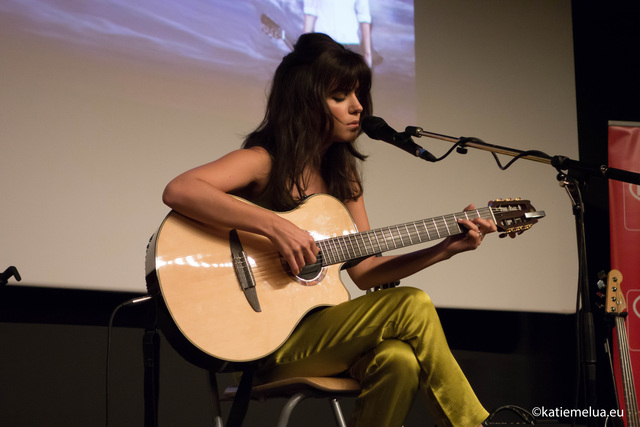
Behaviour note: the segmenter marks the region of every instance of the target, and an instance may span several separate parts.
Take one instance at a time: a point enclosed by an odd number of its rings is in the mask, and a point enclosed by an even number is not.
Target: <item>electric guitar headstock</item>
[[[537,223],[539,218],[545,217],[545,211],[536,211],[529,200],[523,200],[519,198],[497,199],[489,203],[493,213],[500,238],[510,235],[513,237],[517,234],[520,234],[527,230]]]
[[[606,314],[617,316],[624,315],[626,312],[627,308],[621,287],[622,279],[622,273],[618,270],[613,269],[606,275],[607,279],[605,305]]]
[[[290,50],[293,50],[293,42],[291,41],[289,36],[282,27],[275,22],[265,14],[261,14],[261,19],[262,29],[263,33],[274,39],[278,40],[282,40]]]

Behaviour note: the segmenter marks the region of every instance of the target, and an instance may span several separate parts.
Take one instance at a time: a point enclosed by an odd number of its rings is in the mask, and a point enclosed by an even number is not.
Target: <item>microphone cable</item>
[[[106,427],[109,427],[109,415],[110,393],[110,364],[111,342],[111,337],[114,319],[117,313],[121,308],[149,301],[152,297],[146,294],[145,296],[137,297],[126,301],[117,306],[112,312],[108,323],[107,338],[106,365],[105,392],[105,423]]]

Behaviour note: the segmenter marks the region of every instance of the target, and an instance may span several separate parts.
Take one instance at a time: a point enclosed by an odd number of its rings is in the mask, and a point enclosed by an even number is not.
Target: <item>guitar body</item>
[[[308,198],[295,210],[278,214],[311,234],[320,250],[316,264],[305,266],[299,276],[293,276],[268,238],[252,233],[224,228],[213,230],[172,210],[149,242],[146,261],[147,289],[154,295],[160,309],[158,316],[163,331],[174,347],[191,362],[204,367],[209,366],[209,361],[246,362],[259,359],[273,352],[284,343],[300,320],[314,308],[335,305],[349,300],[350,296],[340,278],[340,270],[346,262],[360,260],[373,255],[466,232],[459,224],[458,219],[482,218],[494,221],[501,233],[523,233],[545,215],[543,211],[536,212],[527,199],[497,199],[487,207],[370,230],[358,232],[349,212],[341,202],[329,195],[317,194]]]
[[[254,360],[264,357],[282,345],[305,314],[317,307],[335,305],[348,300],[350,296],[340,278],[340,264],[326,266],[315,280],[308,281],[297,278],[288,273],[280,256],[267,238],[238,230],[239,239],[247,256],[255,281],[255,288],[261,311],[255,311],[247,300],[233,266],[228,229],[214,231],[173,211],[165,219],[151,241],[147,253],[147,286],[152,294],[162,298],[171,320],[186,340],[208,356],[227,361],[241,362]],[[325,195],[310,196],[298,209],[278,214],[311,233],[316,239],[340,236],[357,232],[356,227],[346,207],[335,198]]]

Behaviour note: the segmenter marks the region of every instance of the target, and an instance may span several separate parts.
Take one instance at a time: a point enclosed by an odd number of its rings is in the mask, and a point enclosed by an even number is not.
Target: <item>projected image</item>
[[[3,26],[13,32],[35,35],[86,50],[87,55],[109,55],[136,61],[144,60],[187,67],[197,66],[220,72],[253,77],[263,80],[270,78],[274,69],[301,33],[314,31],[327,33],[337,41],[363,54],[381,80],[396,79],[395,84],[408,94],[413,93],[415,68],[414,40],[414,16],[412,0],[306,0],[232,1],[214,0],[205,2],[193,0],[171,1],[148,1],[110,0],[74,3],[57,0],[11,0],[0,3]]]
[[[373,68],[375,113],[392,122],[410,123],[415,113],[414,6],[411,0],[304,1],[300,0],[1,0],[0,9],[1,93],[0,120],[6,157],[12,166],[0,169],[0,181],[13,182],[16,175],[33,178],[0,189],[1,197],[16,206],[0,224],[0,257],[19,268],[25,281],[35,285],[130,289],[141,286],[139,242],[146,243],[158,217],[167,213],[161,199],[162,186],[177,172],[218,157],[240,146],[243,138],[261,121],[269,83],[277,66],[303,31],[327,31],[350,47],[368,55]],[[20,246],[38,239],[38,251]],[[104,263],[120,265],[103,275]],[[71,260],[83,260],[70,266]]]

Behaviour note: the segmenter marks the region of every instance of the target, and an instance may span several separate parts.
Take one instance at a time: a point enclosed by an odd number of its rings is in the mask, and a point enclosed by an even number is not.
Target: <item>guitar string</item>
[[[627,418],[630,423],[633,421],[629,416],[630,414],[634,414],[634,419],[638,417],[638,412],[632,368],[628,357],[629,353],[629,347],[624,318],[621,316],[616,316],[616,327],[618,331],[621,356],[621,369],[623,378],[625,401],[627,405]]]
[[[420,220],[343,236],[338,236],[318,241],[321,250],[320,257],[326,258],[330,264],[342,262],[352,259],[432,240],[432,235],[437,234],[439,238],[462,232],[457,223],[457,219],[464,216],[468,219],[482,217],[494,209],[490,207],[432,218],[433,226],[424,220]],[[255,274],[263,276],[282,270],[282,266],[279,253],[272,251],[256,252],[249,257],[256,263],[248,262]],[[473,212],[475,216],[469,218],[469,212]],[[454,232],[449,228],[455,224]]]
[[[468,219],[478,218],[491,211],[490,207],[433,218],[433,227],[424,220],[415,221],[363,232],[329,238],[318,241],[322,252],[331,264],[390,250],[432,240],[432,234],[437,234],[439,238],[463,232],[457,224],[457,219],[464,216]],[[385,244],[383,248],[378,237],[379,233]],[[257,255],[252,258],[257,261],[261,256]],[[377,245],[373,244],[372,234],[376,240]],[[469,213],[473,211],[475,215],[470,218]],[[451,231],[450,227],[455,226],[454,232]],[[369,241],[368,245],[364,237],[366,236]],[[419,226],[424,229],[424,231],[419,230]],[[400,231],[403,227],[405,232]],[[405,239],[409,240],[408,244]]]
[[[321,254],[330,263],[336,263],[397,248],[426,241],[433,240],[431,235],[435,232],[440,236],[445,233],[443,227],[447,228],[446,221],[454,224],[458,214],[451,214],[436,218],[440,223],[432,227],[423,220],[409,222],[392,227],[388,227],[320,240],[317,242],[321,249]],[[280,258],[276,251],[263,251],[251,254],[251,259],[257,264]],[[205,262],[214,255],[202,255],[186,257],[187,263],[195,262],[201,264],[198,260],[204,259]],[[400,232],[400,228],[405,228],[405,233]],[[404,239],[409,239],[408,245]],[[392,232],[394,227],[397,233]]]

